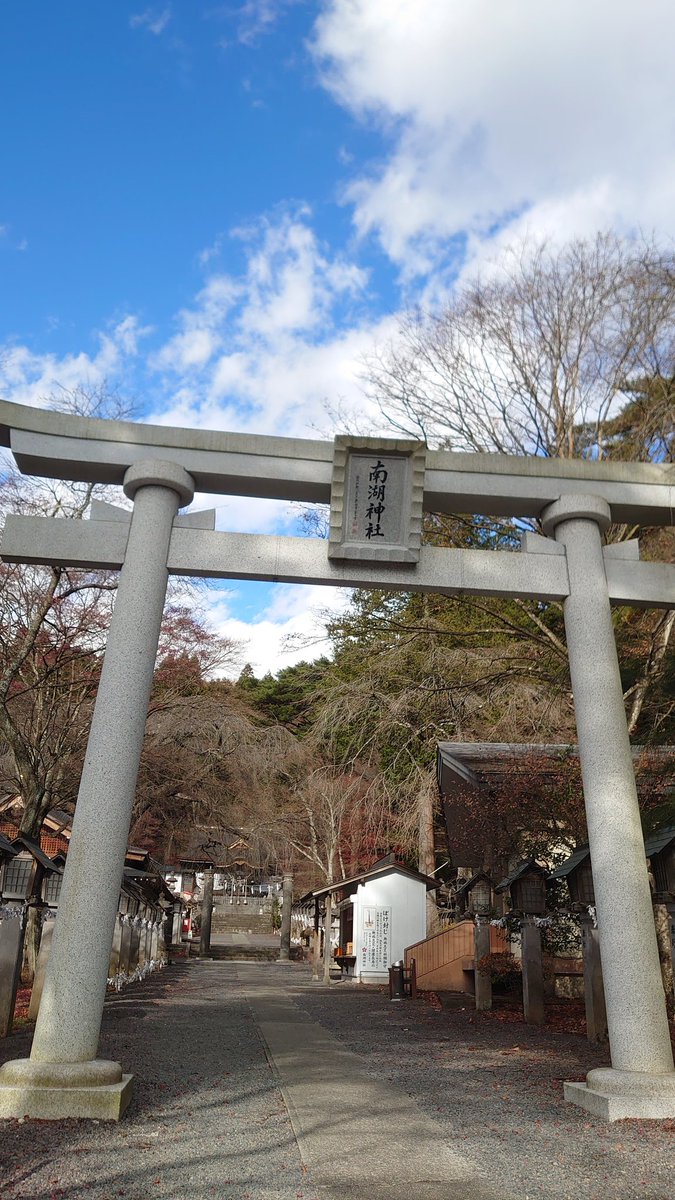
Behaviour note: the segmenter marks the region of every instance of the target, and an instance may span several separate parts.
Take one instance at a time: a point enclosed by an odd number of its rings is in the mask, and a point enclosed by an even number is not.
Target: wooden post
[[[200,939],[199,957],[207,957],[210,952],[213,900],[214,874],[212,869],[205,872],[202,894]]]
[[[291,927],[291,917],[293,886],[293,874],[289,871],[284,871],[283,876],[282,904],[280,938],[279,961],[288,961],[290,957]]]
[[[319,980],[320,937],[319,922],[319,903],[318,898],[315,901],[313,939],[312,962],[312,978],[315,982]]]
[[[587,1039],[591,1042],[605,1042],[608,1037],[607,1019],[598,932],[590,915],[583,915],[581,919],[582,947],[584,974],[584,993]]]
[[[323,968],[323,980],[324,984],[330,984],[330,967],[332,955],[331,938],[332,916],[332,894],[328,893],[325,899],[324,943]]]
[[[544,1024],[543,966],[540,930],[533,917],[524,916],[521,922],[522,944],[522,976],[524,1017],[527,1024]]]
[[[476,1010],[489,1010],[492,1006],[492,983],[490,967],[479,967],[480,961],[490,957],[490,931],[489,918],[477,914],[474,925],[474,968],[475,990],[475,1004]]]

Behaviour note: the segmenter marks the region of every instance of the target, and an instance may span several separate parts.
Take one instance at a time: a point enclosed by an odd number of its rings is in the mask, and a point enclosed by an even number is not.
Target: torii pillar
[[[672,1117],[675,1112],[675,1078],[672,1049],[663,992],[635,780],[606,577],[601,535],[611,522],[610,506],[600,496],[568,496],[545,508],[541,527],[565,547],[570,591],[563,604],[596,903],[612,1067],[591,1069],[585,1083],[564,1083],[564,1096],[604,1119]]]
[[[123,1074],[120,1063],[96,1059],[107,977],[109,957],[121,885],[131,815],[168,578],[167,560],[173,522],[180,505],[191,503],[194,492],[193,480],[180,465],[156,460],[134,464],[125,474],[124,491],[134,502],[125,557],[119,583],[87,749],[60,898],[58,918],[30,1058],[7,1062],[0,1070],[0,1116],[51,1118],[80,1117],[119,1119],[130,1101],[132,1076]]]

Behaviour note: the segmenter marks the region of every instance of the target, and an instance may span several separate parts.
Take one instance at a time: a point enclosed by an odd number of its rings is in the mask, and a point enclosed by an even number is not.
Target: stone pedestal
[[[156,919],[153,922],[151,930],[150,953],[150,958],[153,963],[157,963],[159,960],[159,941],[161,925]]]
[[[115,979],[120,971],[120,959],[122,936],[122,929],[121,914],[118,913],[114,929],[108,969],[110,979]]]
[[[675,1117],[675,1075],[656,940],[646,860],[605,569],[601,533],[612,521],[609,506],[598,496],[568,495],[543,510],[542,527],[565,546],[570,592],[563,605],[596,902],[612,1068],[590,1071],[585,1085],[565,1084],[565,1097],[606,1119]]]
[[[6,1037],[11,1031],[21,968],[24,934],[25,908],[17,906],[14,910],[7,905],[0,921],[0,1037]]]
[[[122,925],[120,956],[120,973],[128,976],[132,971],[131,963],[132,941],[133,931],[132,918],[126,913],[123,918]]]
[[[144,914],[138,921],[138,941],[137,958],[136,967],[141,968],[145,965],[148,956],[147,952],[148,946],[148,925],[147,918]]]
[[[140,948],[142,933],[142,918],[137,916],[132,919],[131,928],[129,954],[129,975],[132,975],[140,963]]]
[[[98,1067],[96,1056],[108,975],[110,950],[120,894],[129,827],[168,578],[167,562],[173,522],[180,504],[191,501],[195,485],[184,470],[173,463],[152,460],[138,462],[125,473],[125,493],[135,501],[82,774],[59,905],[59,912],[30,1059],[7,1063],[0,1070],[0,1116],[79,1116],[119,1118],[128,1100],[131,1084],[118,1063]]]
[[[132,1076],[123,1074],[120,1064],[103,1060],[90,1060],[84,1063],[40,1063],[28,1059],[10,1061],[3,1066],[0,1082],[0,1117],[15,1116],[28,1116],[39,1119],[83,1118],[119,1120],[128,1106],[132,1093]]]
[[[172,916],[171,939],[170,945],[175,946],[181,946],[182,924],[182,910],[179,904],[176,904]]]

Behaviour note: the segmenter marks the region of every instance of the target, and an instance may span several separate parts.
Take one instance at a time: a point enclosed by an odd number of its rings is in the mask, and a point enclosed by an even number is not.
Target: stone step
[[[209,956],[214,959],[221,961],[233,960],[270,961],[276,961],[279,955],[279,948],[273,947],[235,946],[237,945],[220,946],[216,945],[210,947]]]
[[[215,921],[211,923],[211,935],[220,934],[266,934],[268,937],[275,933],[271,927],[271,923],[267,925],[258,924],[249,920],[243,920],[227,924]]]

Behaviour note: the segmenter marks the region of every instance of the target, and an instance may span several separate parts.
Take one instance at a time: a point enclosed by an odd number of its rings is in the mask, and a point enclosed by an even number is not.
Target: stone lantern
[[[675,824],[659,829],[645,841],[645,853],[649,862],[653,883],[653,893],[652,898],[655,924],[660,957],[666,963],[670,954],[671,964],[675,959]]]
[[[526,916],[543,915],[546,910],[546,885],[547,871],[532,859],[528,859],[523,862],[504,880],[494,889],[498,892],[509,891],[513,910]]]
[[[54,909],[58,908],[63,877],[63,869],[65,865],[65,854],[56,854],[52,860],[55,869],[45,872],[42,883],[41,894],[42,900],[50,909]]]
[[[2,878],[2,908],[0,924],[0,1036],[5,1036],[11,1029],[22,960],[27,914],[32,909],[35,920],[39,920],[43,908],[42,891],[44,879],[55,873],[61,875],[61,868],[42,851],[38,842],[25,835],[21,835],[10,844],[4,839],[1,848],[3,861]]]
[[[590,855],[588,847],[582,847],[577,850],[567,859],[551,872],[549,877],[551,880],[564,879],[568,888],[573,907],[586,908],[595,906],[595,898]]]
[[[645,840],[645,853],[650,862],[652,873],[654,877],[654,901],[672,906],[675,901],[675,826],[671,825],[657,831]]]
[[[35,861],[28,852],[15,847],[13,857],[5,861],[2,874],[2,899],[5,904],[9,901],[18,903],[26,900],[31,893],[35,872]]]
[[[481,872],[473,877],[466,885],[468,908],[471,913],[480,916],[488,916],[492,910],[493,900],[492,882],[486,874]]]

